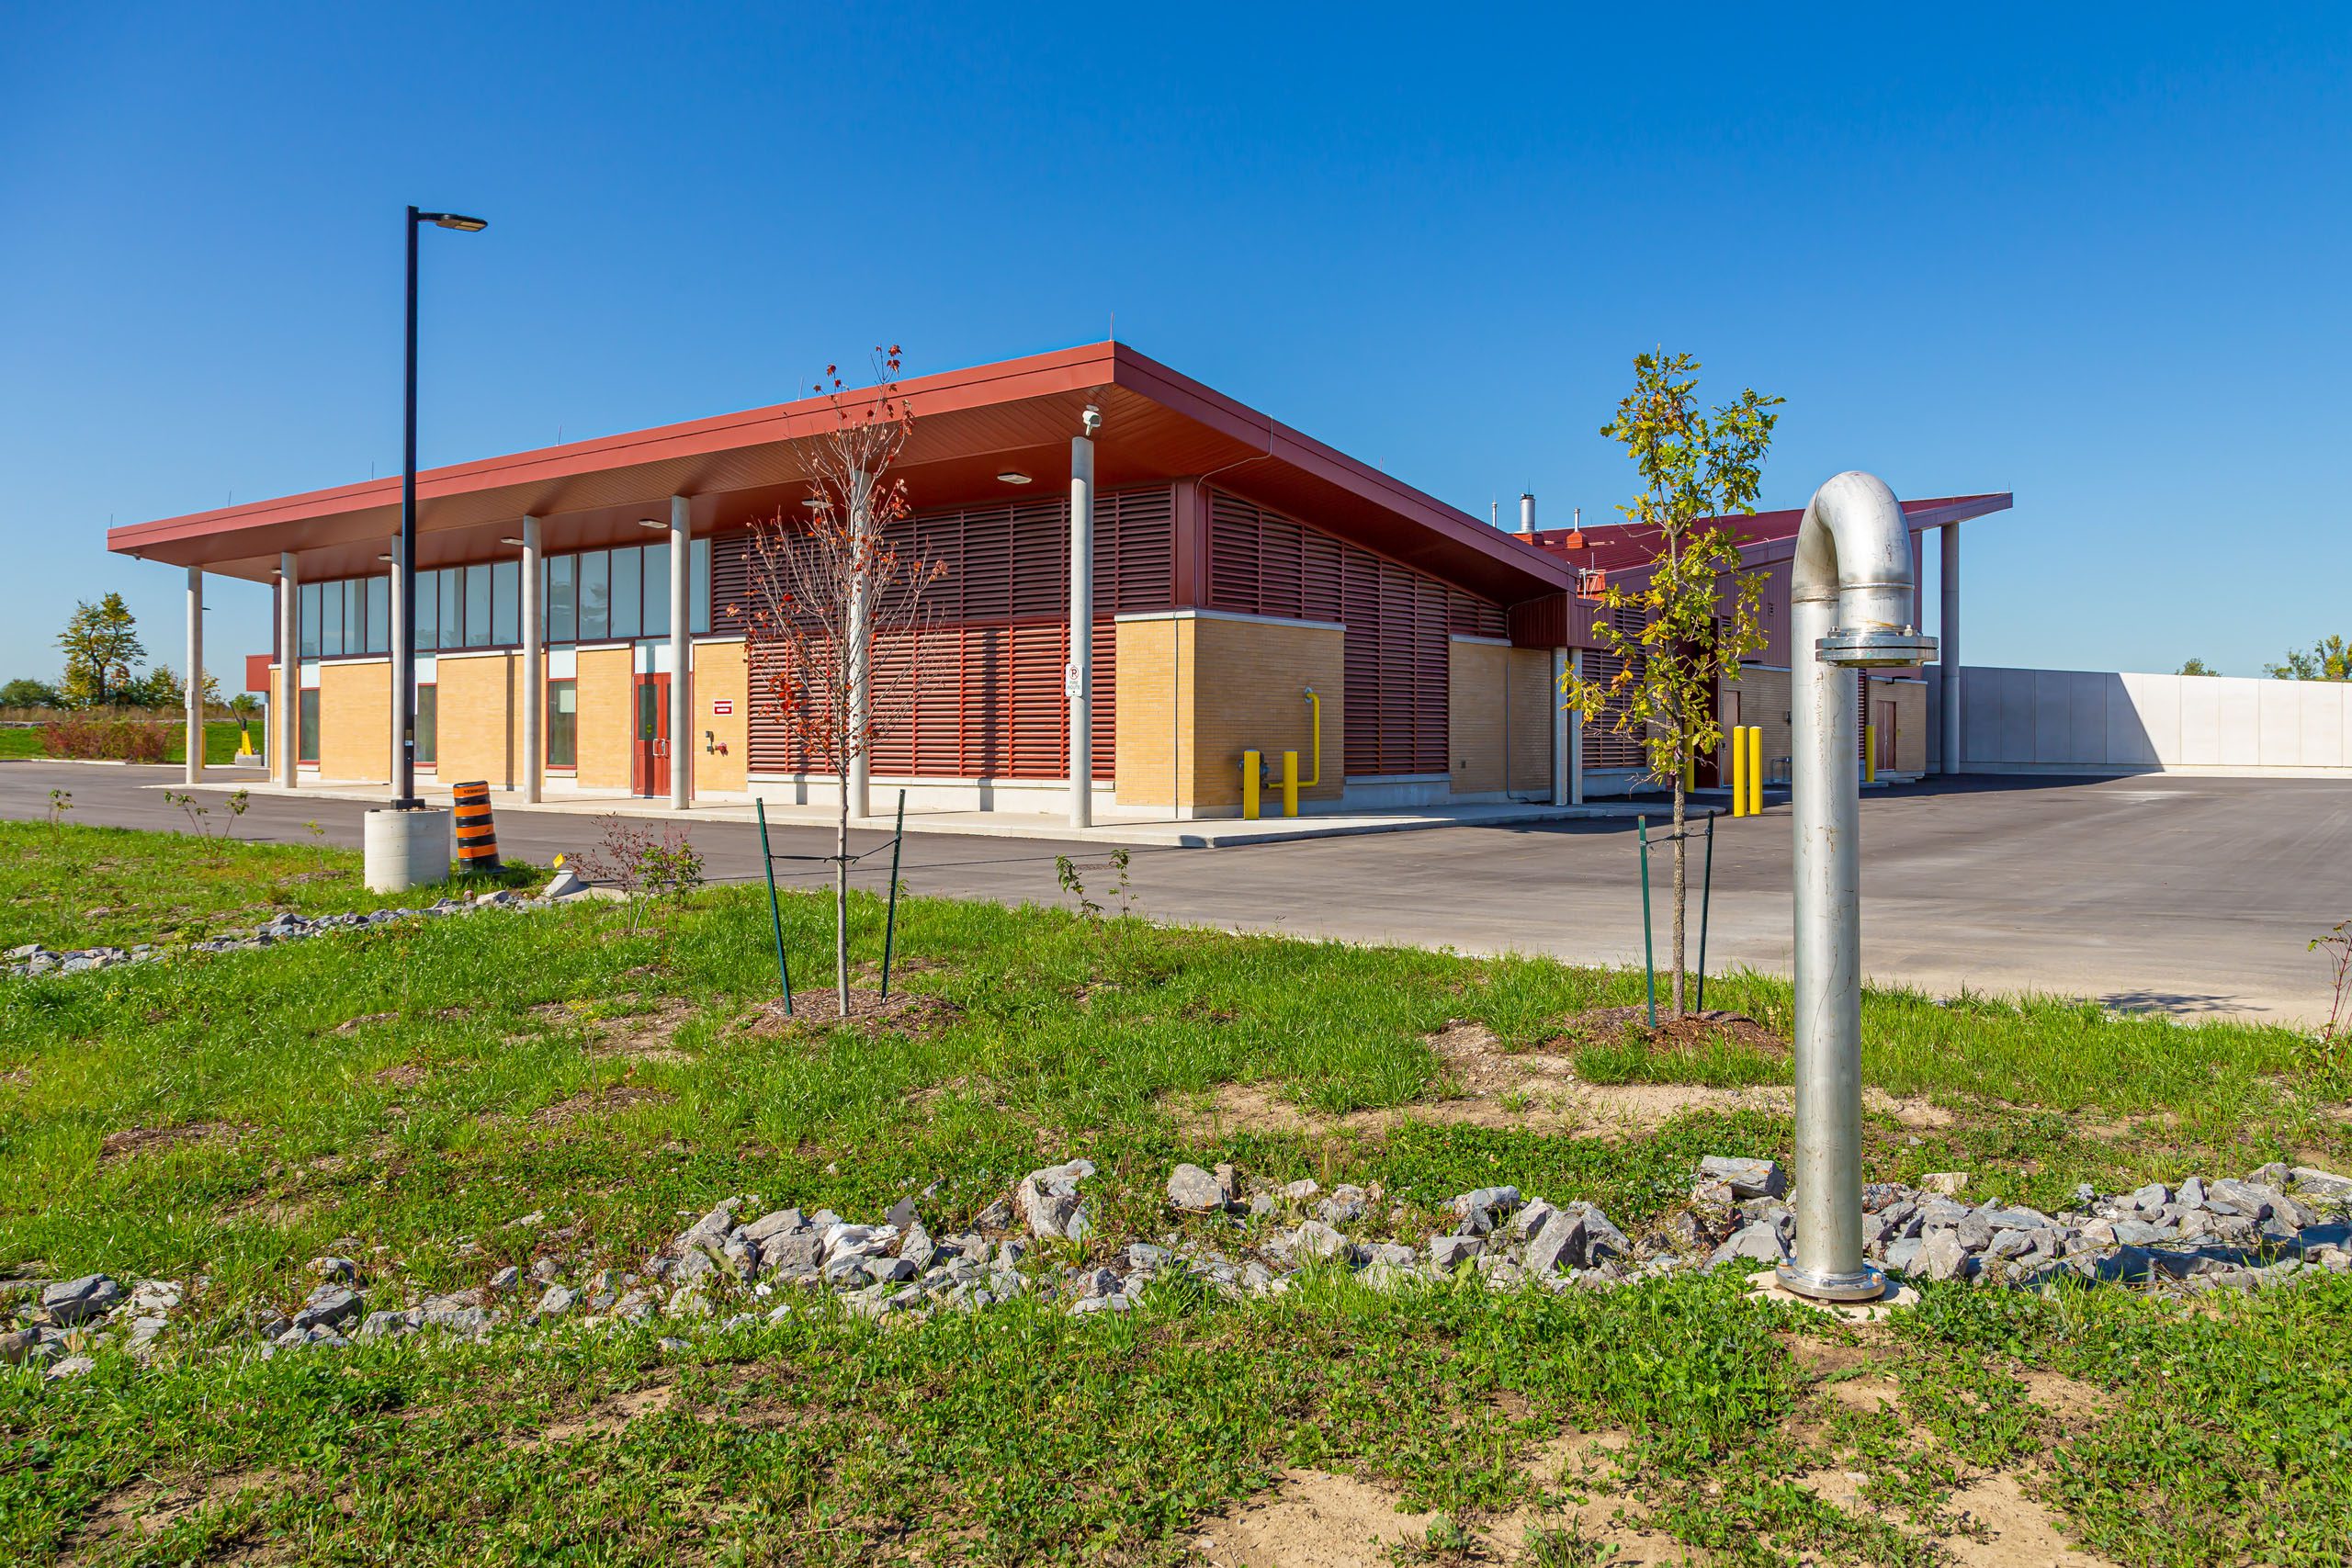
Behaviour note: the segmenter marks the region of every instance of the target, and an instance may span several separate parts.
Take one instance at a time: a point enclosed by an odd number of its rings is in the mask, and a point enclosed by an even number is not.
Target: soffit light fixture
[[[659,531],[666,531],[670,525],[667,522],[653,518],[640,518],[638,524],[641,528]]]
[[[390,563],[395,558],[390,553],[379,553],[375,558],[379,562]]]
[[[1032,476],[1020,470],[1008,468],[1000,472],[997,476],[1000,481],[1011,485],[1026,485],[1032,482]]]
[[[521,547],[525,542],[522,538],[511,536],[502,536],[500,542],[503,545],[515,547]]]

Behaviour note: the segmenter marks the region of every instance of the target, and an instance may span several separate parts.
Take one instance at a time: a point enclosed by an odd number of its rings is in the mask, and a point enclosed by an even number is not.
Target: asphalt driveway
[[[2352,783],[2156,776],[2132,780],[1973,779],[1873,792],[1863,801],[1864,966],[1871,977],[1931,992],[2050,990],[2178,1015],[2318,1021],[2329,1007],[2328,974],[2308,939],[2352,914]],[[1134,848],[1132,876],[1144,912],[1155,919],[1480,952],[1538,951],[1582,963],[1638,964],[1643,955],[1636,841],[1630,823],[1591,820],[1430,830],[1203,850]],[[1791,955],[1787,808],[1775,805],[1762,818],[1718,822],[1708,964],[1787,972]],[[900,874],[915,892],[1010,901],[1057,901],[1056,855],[1099,863],[1108,845],[910,833]],[[77,822],[170,829],[185,822],[161,794],[178,781],[175,769],[15,761],[0,763],[0,817],[41,818],[51,787],[72,790]],[[255,796],[240,837],[307,842],[312,820],[335,842],[359,843],[363,802]],[[594,845],[594,818],[496,806],[501,849],[530,862]],[[689,829],[715,879],[759,875],[756,829],[705,819]],[[829,853],[826,831],[788,827],[774,830],[779,853]],[[827,868],[809,861],[778,866],[792,880],[822,880]],[[861,880],[878,886],[888,861],[878,856],[861,868]]]

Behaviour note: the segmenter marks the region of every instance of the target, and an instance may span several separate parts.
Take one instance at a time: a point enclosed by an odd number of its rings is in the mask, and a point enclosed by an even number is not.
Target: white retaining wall
[[[1963,667],[1962,705],[1963,772],[2120,773],[2175,772],[2197,773],[2352,778],[2352,682]],[[1931,753],[1941,733],[1936,682],[1929,678]]]

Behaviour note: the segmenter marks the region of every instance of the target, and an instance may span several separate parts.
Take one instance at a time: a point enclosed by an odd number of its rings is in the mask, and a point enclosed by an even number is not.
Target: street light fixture
[[[414,673],[418,298],[418,231],[422,224],[472,233],[487,228],[487,220],[446,212],[423,212],[413,204],[405,209],[406,286],[405,388],[403,476],[397,569],[401,636],[394,651],[394,684],[401,707],[401,748],[391,808],[403,811],[420,807],[414,784],[416,711]]]

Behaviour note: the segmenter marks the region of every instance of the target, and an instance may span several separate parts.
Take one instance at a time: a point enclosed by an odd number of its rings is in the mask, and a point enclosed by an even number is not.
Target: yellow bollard
[[[1733,818],[1737,818],[1747,816],[1747,794],[1746,777],[1747,762],[1745,728],[1735,727],[1729,734],[1731,759],[1731,783],[1733,796]]]
[[[1242,758],[1242,817],[1248,820],[1260,819],[1261,753],[1254,750],[1245,750]]]
[[[1875,741],[1876,727],[1874,723],[1864,725],[1864,783],[1875,783]]]
[[[1282,784],[1283,814],[1285,818],[1297,817],[1299,784],[1298,755],[1295,750],[1286,750],[1283,755]]]
[[[1748,783],[1749,792],[1749,816],[1760,816],[1763,808],[1762,772],[1761,767],[1761,742],[1762,731],[1760,727],[1749,727],[1747,730],[1749,762]]]

